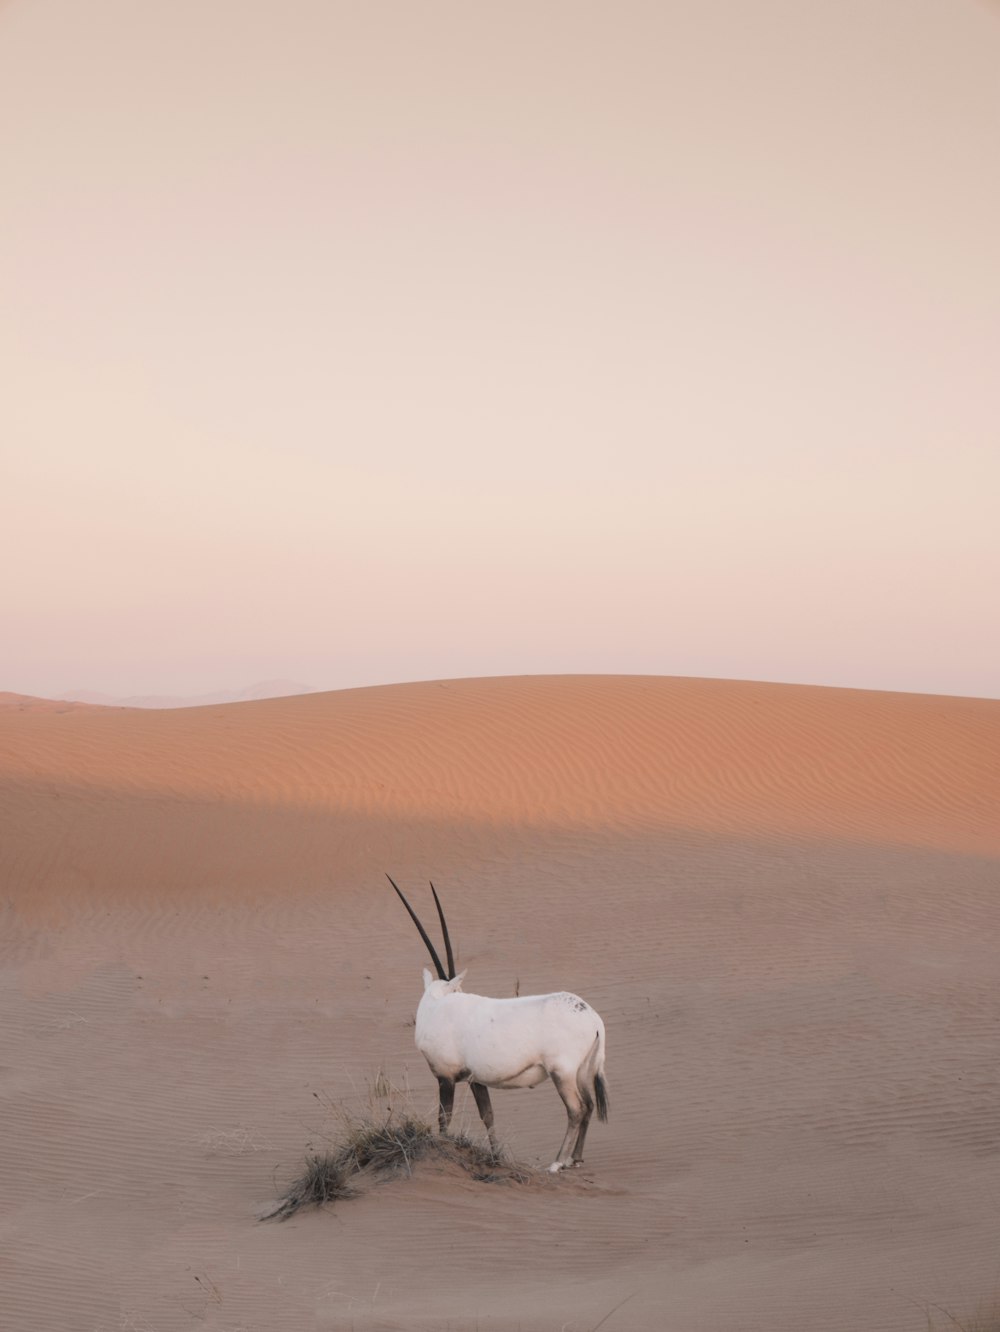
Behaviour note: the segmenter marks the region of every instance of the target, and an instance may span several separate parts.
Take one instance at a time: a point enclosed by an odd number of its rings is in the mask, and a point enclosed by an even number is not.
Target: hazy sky
[[[0,0],[0,613],[0,690],[195,693],[280,676],[327,688],[442,676],[577,671],[698,674],[1000,696],[1000,9],[977,0],[453,0]]]

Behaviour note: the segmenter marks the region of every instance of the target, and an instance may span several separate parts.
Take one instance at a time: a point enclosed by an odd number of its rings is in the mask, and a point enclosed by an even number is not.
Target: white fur
[[[465,1080],[493,1089],[532,1087],[553,1076],[568,1111],[569,1125],[560,1154],[548,1169],[554,1171],[583,1162],[580,1153],[594,1101],[595,1077],[603,1077],[605,1036],[604,1022],[591,1007],[575,995],[566,992],[501,999],[463,993],[461,987],[465,971],[452,980],[437,980],[424,968],[424,992],[416,1013],[415,1043],[436,1077],[454,1082]],[[491,1115],[486,1127],[494,1144]]]

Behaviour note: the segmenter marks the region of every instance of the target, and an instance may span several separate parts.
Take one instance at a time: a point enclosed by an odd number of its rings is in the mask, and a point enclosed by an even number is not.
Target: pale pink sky
[[[8,0],[0,5],[0,374],[0,690],[197,693],[279,676],[326,688],[441,676],[576,671],[714,675],[1000,696],[1000,11],[977,0],[665,0],[337,3],[333,0]]]

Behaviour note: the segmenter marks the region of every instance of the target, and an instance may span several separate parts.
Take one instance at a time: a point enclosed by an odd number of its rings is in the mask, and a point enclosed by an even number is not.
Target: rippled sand
[[[0,1274],[11,1327],[79,1332],[329,1328],[584,1331],[628,1296],[605,1329],[923,1330],[925,1300],[963,1312],[1000,1290],[1000,702],[656,677],[541,677],[423,683],[165,712],[60,705],[0,696],[3,1029],[0,1033]],[[379,1067],[429,1109],[436,1091],[408,1025],[421,988],[422,947],[383,876],[386,869],[426,907],[432,877],[445,900],[469,989],[498,995],[572,988],[596,1006],[607,1021],[611,1122],[592,1127],[585,1170],[521,1191],[425,1172],[325,1212],[262,1227],[251,1213],[335,1126],[328,1104],[358,1101]],[[545,1165],[562,1137],[563,1111],[553,1088],[494,1094],[499,1129],[518,1157]],[[478,1127],[468,1090],[459,1089],[458,1117]]]

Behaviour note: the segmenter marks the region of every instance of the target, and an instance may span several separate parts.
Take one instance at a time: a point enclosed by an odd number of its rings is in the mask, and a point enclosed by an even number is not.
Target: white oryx
[[[605,1030],[601,1017],[583,1000],[567,992],[499,999],[461,992],[465,971],[456,977],[453,953],[444,914],[433,883],[431,887],[441,924],[448,966],[447,974],[420,920],[395,882],[386,875],[417,927],[436,969],[438,980],[424,967],[424,992],[416,1012],[415,1042],[439,1082],[439,1129],[445,1135],[450,1125],[456,1083],[468,1080],[492,1148],[497,1149],[488,1087],[500,1089],[532,1087],[551,1077],[568,1113],[568,1127],[557,1158],[548,1169],[552,1172],[582,1164],[584,1140],[595,1105],[599,1120],[607,1120],[608,1094],[604,1076]]]

